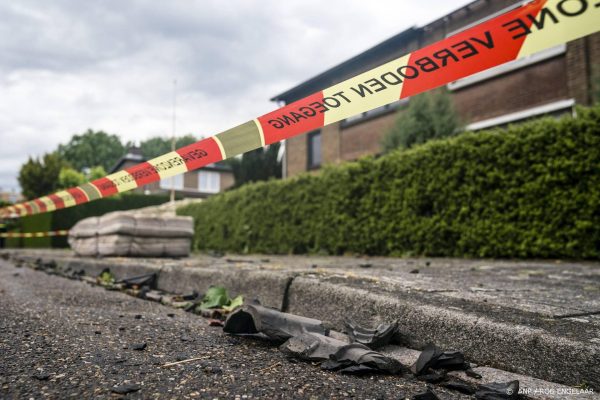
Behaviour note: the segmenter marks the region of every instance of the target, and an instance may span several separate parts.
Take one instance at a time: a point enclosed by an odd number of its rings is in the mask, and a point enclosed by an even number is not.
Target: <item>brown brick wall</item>
[[[342,129],[341,156],[342,160],[354,160],[360,157],[367,155],[375,154],[381,152],[381,140],[383,136],[391,127],[395,121],[396,113],[393,112],[388,114],[368,120],[364,122],[355,124]]]
[[[591,82],[592,98],[595,101],[600,101],[600,32],[595,34],[591,35],[587,38],[588,44],[590,63]]]
[[[298,136],[291,138],[286,141],[286,154],[287,176],[293,176],[305,171],[307,168],[307,134],[303,134]]]
[[[233,186],[234,182],[234,176],[232,172],[220,172],[220,190],[221,192],[227,189],[232,186]]]
[[[334,164],[340,161],[341,140],[340,123],[335,123],[330,125],[329,125],[322,128],[321,141],[322,139],[322,164]]]
[[[555,58],[503,75],[456,90],[452,93],[455,106],[465,123],[480,121],[555,101],[570,98],[565,78],[566,72],[566,66],[565,57],[560,56]]]
[[[567,46],[566,58],[565,56],[567,66],[566,81],[570,96],[575,99],[578,104],[588,104],[590,99],[588,90],[590,83],[588,75],[586,59],[587,56],[586,51],[587,38],[582,38],[571,42]]]

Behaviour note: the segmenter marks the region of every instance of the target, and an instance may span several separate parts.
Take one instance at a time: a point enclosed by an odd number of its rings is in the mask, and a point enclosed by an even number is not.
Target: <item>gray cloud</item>
[[[175,77],[178,83],[178,133],[193,133],[199,136],[209,136],[276,108],[268,98],[411,26],[426,23],[464,4],[467,0],[418,2],[391,0],[368,2],[357,0],[332,0],[324,4],[316,0],[262,1],[175,0],[167,2],[109,0],[90,2],[71,0],[38,1],[21,0],[0,2],[0,169],[0,189],[15,188],[19,167],[30,155],[35,156],[51,150],[74,134],[93,128],[119,134],[125,140],[137,140],[170,133],[172,82]]]

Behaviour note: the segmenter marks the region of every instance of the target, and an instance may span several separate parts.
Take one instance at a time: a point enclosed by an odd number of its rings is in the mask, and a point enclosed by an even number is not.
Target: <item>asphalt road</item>
[[[209,327],[206,319],[152,302],[137,299],[127,295],[25,268],[19,268],[0,260],[0,399],[89,398],[115,398],[114,388],[128,384],[137,386],[140,390],[124,395],[128,398],[214,398],[225,399],[248,398],[285,399],[296,398],[319,399],[325,398],[402,399],[423,391],[426,385],[410,377],[378,375],[359,377],[323,371],[315,364],[289,361],[273,344],[255,339],[234,337],[224,334],[220,327]],[[435,388],[441,399],[465,398],[459,394]],[[164,364],[191,358],[202,359],[169,367]],[[145,350],[135,350],[136,345],[145,344]]]

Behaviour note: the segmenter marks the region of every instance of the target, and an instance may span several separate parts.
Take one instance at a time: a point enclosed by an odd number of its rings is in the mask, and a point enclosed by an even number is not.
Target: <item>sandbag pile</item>
[[[92,217],[79,221],[69,232],[69,244],[76,254],[83,256],[126,256],[149,257],[182,257],[189,256],[193,234],[193,219],[189,217],[169,216],[171,217],[140,215],[118,212],[107,214],[101,217]]]

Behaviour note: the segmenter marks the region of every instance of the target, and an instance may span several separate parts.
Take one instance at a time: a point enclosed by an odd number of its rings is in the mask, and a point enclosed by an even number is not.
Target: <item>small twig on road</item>
[[[163,365],[162,367],[165,368],[177,365],[195,361],[209,358],[211,357],[203,356],[205,357],[197,357],[180,361],[168,363]]]
[[[281,365],[281,362],[278,362],[268,367],[264,368],[258,371],[260,372],[264,372],[272,369],[277,366]]]

